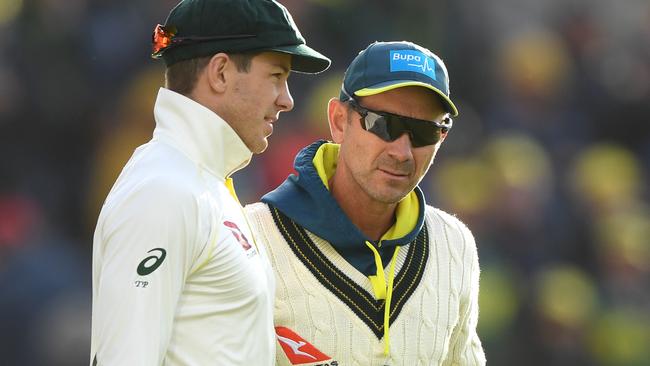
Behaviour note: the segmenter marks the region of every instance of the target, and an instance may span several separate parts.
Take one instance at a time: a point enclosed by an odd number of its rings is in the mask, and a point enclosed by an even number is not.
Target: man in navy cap
[[[321,364],[338,365],[485,365],[484,353],[477,334],[479,269],[476,244],[470,230],[456,218],[427,204],[418,184],[426,173],[452,126],[451,118],[459,113],[450,98],[448,73],[442,60],[427,49],[409,42],[377,42],[370,45],[354,59],[345,74],[340,96],[329,101],[328,118],[333,142],[319,141],[303,149],[294,160],[298,175],[293,175],[258,203],[245,207],[251,223],[267,246],[277,281],[275,323],[278,340],[277,365]]]
[[[107,197],[98,220],[93,243],[93,308],[91,365],[273,365],[275,356],[273,317],[274,278],[264,249],[248,226],[232,185],[231,174],[247,165],[253,154],[263,152],[280,112],[291,110],[294,104],[286,82],[290,72],[317,73],[329,67],[329,59],[307,46],[287,10],[274,0],[182,0],[170,13],[165,24],[156,26],[153,37],[153,57],[163,59],[167,67],[165,88],[160,89],[154,109],[156,124],[152,140],[136,150]]]

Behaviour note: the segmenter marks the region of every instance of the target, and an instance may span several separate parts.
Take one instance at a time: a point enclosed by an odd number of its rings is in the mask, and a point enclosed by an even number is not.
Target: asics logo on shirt
[[[140,262],[137,268],[137,273],[141,276],[145,276],[150,274],[156,270],[163,262],[166,256],[166,250],[161,248],[154,248],[146,253],[150,253],[155,251],[161,253],[158,255],[152,255],[145,258]]]
[[[332,361],[332,358],[326,355],[317,349],[311,344],[306,341],[290,329],[285,327],[275,327],[276,332],[276,336],[282,349],[292,365],[311,364],[315,362],[330,362],[328,363],[322,363],[317,365],[323,365],[335,366],[339,364],[335,361]]]

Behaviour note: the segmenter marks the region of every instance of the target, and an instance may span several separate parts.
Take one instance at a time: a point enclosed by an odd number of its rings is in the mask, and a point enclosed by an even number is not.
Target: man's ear
[[[229,81],[228,72],[235,66],[227,54],[223,53],[213,55],[206,67],[207,79],[210,89],[217,93],[223,93],[227,88],[227,82]]]
[[[440,147],[448,135],[448,133],[449,131],[442,133],[441,138],[438,143],[438,144]]]
[[[349,127],[348,120],[348,115],[349,111],[347,106],[345,102],[341,102],[338,98],[333,98],[329,100],[328,107],[328,118],[332,141],[339,144],[343,142],[346,129]]]

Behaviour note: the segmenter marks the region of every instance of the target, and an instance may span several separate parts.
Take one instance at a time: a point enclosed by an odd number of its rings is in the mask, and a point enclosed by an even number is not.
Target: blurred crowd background
[[[297,108],[281,116],[266,152],[234,177],[241,201],[251,203],[281,182],[292,170],[293,156],[301,147],[318,138],[327,138],[326,101],[338,93],[344,69],[359,51],[375,40],[410,40],[430,48],[444,59],[450,72],[452,96],[462,113],[421,186],[430,203],[458,216],[474,231],[482,266],[479,329],[490,365],[650,365],[650,208],[649,204],[650,142],[650,2],[646,0],[434,0],[283,0],[310,45],[332,58],[332,68],[316,77],[293,74],[289,82]],[[0,0],[0,365],[81,365],[89,363],[92,233],[104,197],[135,147],[149,140],[154,125],[152,109],[157,91],[163,82],[164,65],[149,58],[151,34],[156,23],[163,23],[175,0]]]

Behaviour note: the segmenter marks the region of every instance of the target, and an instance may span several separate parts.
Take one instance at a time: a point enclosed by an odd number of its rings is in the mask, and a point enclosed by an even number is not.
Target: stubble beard
[[[404,198],[413,190],[417,183],[418,182],[409,182],[408,186],[390,184],[379,178],[377,175],[384,174],[375,169],[366,174],[360,176],[355,174],[355,181],[364,192],[372,199],[378,202],[389,205],[398,203]]]

